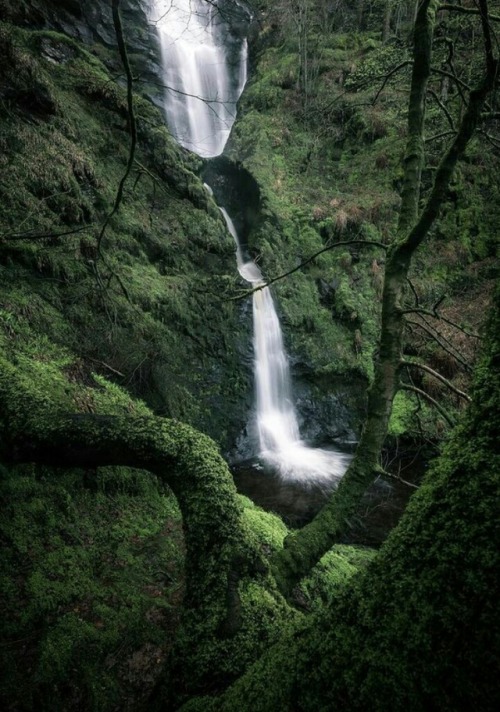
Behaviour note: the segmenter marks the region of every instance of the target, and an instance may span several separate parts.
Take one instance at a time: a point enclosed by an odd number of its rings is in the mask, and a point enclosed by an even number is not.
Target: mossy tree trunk
[[[367,414],[362,434],[353,460],[339,486],[323,509],[309,525],[286,539],[284,549],[276,554],[273,563],[273,571],[282,590],[289,595],[294,584],[302,578],[338,538],[378,469],[380,453],[386,435],[394,397],[398,391],[403,342],[404,324],[403,299],[412,256],[428,234],[443,202],[457,161],[464,152],[480,119],[480,115],[487,96],[494,86],[498,63],[493,57],[489,33],[486,2],[480,2],[485,39],[486,71],[481,85],[470,93],[468,105],[455,138],[443,157],[436,174],[433,188],[420,215],[419,210],[422,171],[424,164],[424,131],[426,92],[431,70],[433,34],[439,2],[435,0],[424,0],[419,6],[414,29],[414,59],[408,113],[408,136],[404,164],[404,176],[401,207],[396,237],[387,254],[383,291],[379,355],[375,365],[374,380],[369,392]]]
[[[169,672],[170,689],[180,698],[221,684],[217,659],[226,655],[227,642],[236,632],[239,622],[235,616],[234,577],[264,572],[259,550],[247,539],[241,518],[241,511],[232,477],[214,442],[188,425],[158,417],[75,415],[61,414],[46,392],[34,393],[32,384],[23,380],[22,373],[6,359],[0,358],[0,461],[7,463],[37,462],[56,468],[96,468],[106,466],[126,466],[149,471],[169,485],[178,500],[182,514],[186,548],[186,580],[181,623],[171,660]]]
[[[500,613],[498,605],[500,554],[500,525],[497,512],[500,495],[500,451],[498,437],[500,425],[500,290],[485,343],[485,354],[476,371],[472,403],[464,419],[410,503],[408,509],[368,569],[347,584],[307,628],[283,639],[249,670],[247,674],[212,705],[206,700],[193,702],[185,712],[274,712],[344,710],[372,710],[382,712],[424,712],[428,710],[479,710],[489,712],[499,709]]]

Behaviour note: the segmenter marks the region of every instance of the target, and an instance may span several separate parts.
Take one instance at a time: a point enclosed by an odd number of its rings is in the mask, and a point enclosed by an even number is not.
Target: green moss
[[[343,545],[334,546],[328,553],[324,555],[308,576],[301,582],[299,587],[307,606],[319,612],[324,606],[332,601],[339,592],[359,570],[363,570],[374,557],[376,552],[372,549]]]
[[[150,672],[165,655],[168,645],[164,633],[164,625],[177,625],[177,615],[173,606],[181,587],[183,562],[180,514],[173,498],[146,473],[123,469],[119,472],[101,472],[91,488],[85,474],[76,472],[59,473],[57,481],[47,468],[24,467],[13,470],[1,481],[1,496],[4,503],[0,520],[0,533],[3,543],[0,566],[2,570],[1,598],[4,615],[2,626],[2,669],[9,673],[2,677],[2,698],[13,704],[52,710],[83,696],[93,708],[112,710],[121,698],[139,699],[142,693],[137,678]],[[30,660],[30,675],[26,675],[26,655]]]
[[[279,517],[258,507],[246,497],[240,496],[240,500],[243,505],[243,523],[248,529],[249,535],[265,555],[268,556],[275,551],[282,548],[284,539],[288,532],[287,527]]]
[[[250,335],[241,323],[238,306],[224,299],[236,277],[233,242],[224,227],[220,214],[196,174],[202,162],[174,144],[156,107],[138,95],[134,96],[139,136],[136,165],[126,189],[122,207],[108,227],[102,245],[106,261],[102,263],[95,249],[100,226],[111,209],[128,156],[129,140],[126,128],[126,98],[124,89],[115,83],[103,63],[71,39],[49,31],[32,32],[2,25],[0,40],[6,58],[6,80],[11,97],[10,110],[3,115],[0,127],[1,161],[4,179],[0,181],[0,197],[5,206],[0,223],[3,255],[0,303],[8,314],[22,313],[26,328],[46,334],[54,342],[67,346],[83,360],[85,372],[92,369],[123,384],[161,412],[196,424],[226,445],[240,429],[249,390],[249,375],[238,356]],[[25,92],[51,96],[43,117],[30,120],[30,104],[21,99]],[[59,50],[64,59],[57,63],[47,59],[46,51]],[[39,305],[39,315],[29,303]],[[185,369],[187,359],[193,367]]]

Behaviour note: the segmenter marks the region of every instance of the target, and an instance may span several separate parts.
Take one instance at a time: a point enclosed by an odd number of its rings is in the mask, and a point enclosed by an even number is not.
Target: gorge
[[[231,0],[153,2],[144,0],[0,0],[0,705],[11,712],[165,712],[282,712],[344,709],[392,712],[499,708],[498,570],[499,418],[498,182],[500,121],[495,110],[497,1],[441,4],[428,0],[405,2],[333,3],[321,0],[251,0],[253,19],[248,37],[246,4]],[[348,456],[327,448],[358,440]]]

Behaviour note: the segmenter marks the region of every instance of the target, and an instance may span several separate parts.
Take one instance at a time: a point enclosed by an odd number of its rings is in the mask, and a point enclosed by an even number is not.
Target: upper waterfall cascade
[[[152,0],[150,20],[156,24],[161,44],[166,90],[166,111],[169,128],[180,144],[203,157],[213,157],[223,152],[236,112],[236,104],[246,81],[247,47],[244,39],[236,43],[231,39],[231,52],[224,40],[229,31],[215,0]],[[220,207],[229,231],[235,240],[238,270],[241,276],[254,287],[261,287],[253,295],[254,345],[254,364],[256,395],[256,426],[261,460],[276,469],[284,478],[307,481],[321,479],[332,481],[344,475],[349,457],[339,452],[309,447],[301,440],[296,412],[293,404],[288,361],[284,346],[280,323],[270,291],[257,264],[251,260],[245,260],[237,231],[228,213]],[[237,0],[233,4],[242,7]]]
[[[165,108],[169,129],[181,145],[203,157],[213,157],[222,153],[236,115],[236,105],[246,82],[247,74],[247,40],[233,37],[227,41],[230,30],[226,21],[226,13],[217,8],[217,3],[203,0],[150,0],[149,21],[156,26],[161,49],[165,95]]]

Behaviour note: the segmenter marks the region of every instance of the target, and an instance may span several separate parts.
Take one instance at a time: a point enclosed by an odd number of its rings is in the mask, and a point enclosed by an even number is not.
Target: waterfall
[[[204,0],[150,0],[149,21],[156,26],[161,50],[167,122],[171,133],[181,145],[203,157],[213,157],[222,153],[236,115],[236,105],[246,82],[247,62],[247,40],[229,37],[225,14],[217,7],[217,3]]]
[[[298,422],[292,399],[288,359],[285,351],[281,327],[269,287],[265,286],[265,281],[259,268],[255,262],[245,260],[237,232],[225,208],[220,208],[229,231],[236,243],[237,263],[239,274],[254,287],[261,287],[253,295],[254,349],[254,367],[256,394],[256,419],[260,458],[287,479],[308,481],[325,479],[330,481],[342,477],[347,467],[349,457],[339,451],[308,447],[300,438]]]
[[[246,81],[247,47],[246,39],[232,38],[216,0],[151,0],[150,21],[156,25],[161,46],[165,86],[165,106],[169,128],[181,145],[204,157],[218,156],[223,150],[236,115],[236,104]],[[245,258],[234,224],[225,209],[221,207],[221,211],[236,245],[237,264],[240,275],[254,287],[261,287],[253,296],[254,344],[254,362],[256,397],[256,425],[260,458],[287,479],[309,481],[320,479],[331,480],[341,477],[346,470],[348,458],[339,452],[308,447],[301,439],[292,395],[288,361],[283,342],[281,327],[271,294],[256,263]],[[243,7],[235,0],[232,7]]]

